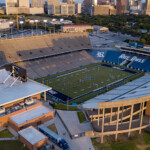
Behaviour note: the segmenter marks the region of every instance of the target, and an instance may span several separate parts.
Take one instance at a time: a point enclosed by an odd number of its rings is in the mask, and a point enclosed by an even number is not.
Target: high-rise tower
[[[39,8],[43,8],[44,6],[44,1],[42,0],[31,0],[31,7],[35,8],[33,7]]]
[[[147,0],[146,3],[146,14],[149,15],[150,15],[150,0]]]
[[[118,15],[126,13],[127,9],[128,11],[129,1],[127,0],[117,0],[116,9],[117,7],[117,13]]]

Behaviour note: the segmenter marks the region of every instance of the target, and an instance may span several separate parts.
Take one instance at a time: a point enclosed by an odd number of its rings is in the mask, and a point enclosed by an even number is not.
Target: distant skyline
[[[84,1],[82,0],[76,0],[77,3],[82,3]],[[0,0],[0,3],[5,3],[5,0]],[[46,1],[48,0],[43,0]],[[60,1],[62,0],[58,0]],[[31,1],[32,0],[30,0],[30,1]]]

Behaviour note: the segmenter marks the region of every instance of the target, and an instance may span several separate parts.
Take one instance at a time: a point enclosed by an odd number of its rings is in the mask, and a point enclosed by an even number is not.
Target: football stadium
[[[36,126],[53,118],[53,111],[43,106],[41,102],[36,100],[41,98],[42,93],[44,92],[44,99],[52,100],[56,103],[61,103],[69,105],[79,105],[83,110],[91,123],[92,129],[85,132],[85,136],[93,136],[101,138],[101,143],[104,143],[104,136],[113,135],[117,141],[118,134],[127,133],[129,137],[132,131],[140,131],[150,125],[150,99],[149,95],[150,85],[150,66],[147,64],[150,64],[150,52],[148,51],[126,47],[120,47],[112,49],[97,49],[93,48],[91,38],[87,32],[81,33],[59,33],[48,35],[43,35],[10,39],[0,40],[0,65],[5,76],[0,88],[5,89],[5,97],[1,93],[0,101],[2,101],[1,106],[6,109],[17,104],[21,107],[17,113],[11,112],[9,113],[13,115],[8,115],[6,121],[0,125],[3,126],[10,125],[16,132],[30,125]],[[24,108],[20,106],[23,101],[29,97],[36,99],[33,104],[33,106],[27,107],[28,111]],[[11,96],[7,96],[7,94],[12,87],[16,93],[16,90],[21,90],[19,95],[12,94],[14,98],[12,100]],[[8,85],[4,81],[12,78]],[[29,120],[20,119],[22,115]],[[37,114],[33,118],[28,114]],[[16,69],[20,68],[19,70],[24,70],[24,74]],[[23,83],[18,85],[20,78]],[[3,103],[5,98],[8,103]],[[26,90],[27,86],[31,90]],[[16,66],[14,72],[13,66]],[[18,88],[23,85],[23,88]],[[40,118],[43,114],[43,119]],[[11,68],[8,70],[10,64]]]
[[[129,80],[138,73],[135,71],[127,69],[123,69],[119,67],[113,66],[115,65],[110,65],[102,63],[95,63],[93,64],[74,69],[70,71],[64,72],[55,76],[38,79],[38,81],[42,81],[40,82],[46,85],[53,87],[53,90],[52,90],[46,93],[51,96],[56,102],[61,101],[64,103],[68,101],[71,102],[75,102],[79,103],[83,102],[83,97],[87,97],[99,94],[101,92],[105,92],[103,91],[108,90],[119,84],[123,84]]]

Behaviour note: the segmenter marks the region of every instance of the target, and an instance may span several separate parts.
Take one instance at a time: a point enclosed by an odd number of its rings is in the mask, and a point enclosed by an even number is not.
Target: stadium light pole
[[[11,37],[13,37],[13,32],[12,30],[13,26],[12,28],[13,22],[14,21],[9,21],[9,23],[11,30]]]
[[[22,38],[23,36],[23,27],[24,21],[20,21],[22,33]]]
[[[39,21],[38,20],[34,20],[34,21],[36,24],[36,32],[37,34],[38,23]]]
[[[47,20],[43,20],[43,21],[45,24],[45,35],[46,33],[46,25],[48,21]]]
[[[32,30],[32,37],[33,35],[33,28],[34,20],[30,20],[29,22],[30,22]]]

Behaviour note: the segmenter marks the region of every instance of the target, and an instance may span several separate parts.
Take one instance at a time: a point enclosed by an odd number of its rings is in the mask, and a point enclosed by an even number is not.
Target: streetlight
[[[43,20],[43,21],[45,24],[45,35],[46,33],[46,26],[47,20]]]
[[[32,29],[32,37],[33,35],[33,25],[31,24],[34,24],[34,20],[30,20],[29,22],[30,22]]]
[[[37,27],[38,20],[34,20],[34,21],[36,24],[36,34],[37,32],[38,25]]]
[[[13,35],[12,31],[13,32],[12,30],[13,26],[12,28],[13,21],[9,21],[10,26],[11,30],[11,38]]]
[[[23,36],[23,25],[24,21],[20,21],[22,33],[22,38]]]

